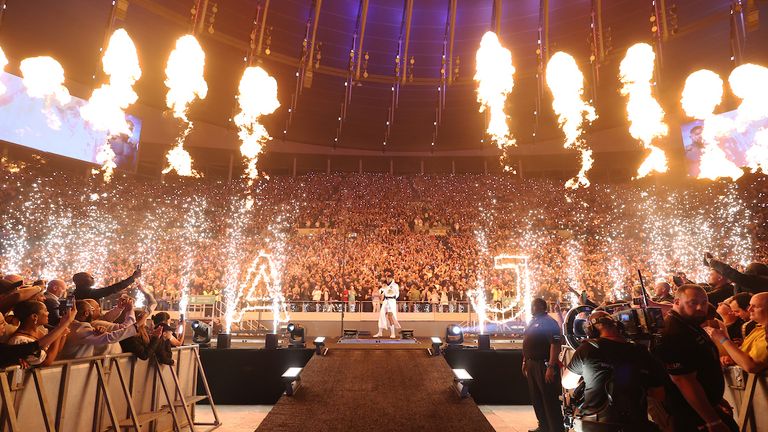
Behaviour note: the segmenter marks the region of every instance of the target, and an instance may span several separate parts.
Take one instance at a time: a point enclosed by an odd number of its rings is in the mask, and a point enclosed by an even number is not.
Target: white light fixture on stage
[[[431,337],[431,341],[432,345],[427,351],[432,356],[436,356],[440,354],[440,352],[442,344],[442,340],[438,337]]]
[[[328,347],[325,347],[325,343],[326,337],[322,336],[320,336],[315,338],[313,342],[315,346],[315,353],[319,355],[326,355],[328,351]]]
[[[473,377],[464,369],[452,369],[454,376],[454,387],[457,392],[461,398],[465,398],[469,396],[469,384],[473,381]]]
[[[300,386],[301,381],[300,376],[303,368],[299,367],[289,367],[284,373],[281,378],[285,385],[285,393],[287,396],[291,396],[297,391]]]
[[[450,324],[446,329],[446,334],[445,339],[449,346],[461,345],[464,341],[464,337],[462,328],[458,325],[454,324]]]
[[[287,326],[287,330],[289,333],[289,347],[294,348],[306,348],[305,335],[305,329],[301,325],[293,323],[289,323]]]

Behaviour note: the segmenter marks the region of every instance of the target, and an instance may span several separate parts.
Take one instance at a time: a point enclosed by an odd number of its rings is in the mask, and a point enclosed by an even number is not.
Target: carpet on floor
[[[361,350],[331,350],[327,356],[314,356],[303,370],[301,387],[293,397],[282,396],[258,428],[258,432],[305,431],[424,431],[457,432],[462,431],[493,432],[493,428],[471,398],[460,399],[453,388],[453,372],[442,357],[430,357],[422,350]]]

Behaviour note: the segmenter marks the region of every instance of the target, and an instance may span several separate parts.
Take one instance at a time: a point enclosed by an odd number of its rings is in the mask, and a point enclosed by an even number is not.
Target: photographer
[[[575,389],[582,377],[585,385],[584,400],[579,408],[575,425],[576,431],[595,432],[625,431],[630,432],[658,431],[658,427],[648,420],[647,395],[662,401],[665,371],[659,362],[653,358],[645,347],[629,341],[622,335],[620,326],[611,315],[603,311],[596,311],[590,315],[587,328],[590,339],[585,340],[576,350],[563,375],[562,384],[565,389]]]
[[[731,408],[723,399],[725,383],[721,368],[718,349],[701,326],[706,320],[709,307],[705,290],[699,285],[685,284],[676,291],[673,309],[665,318],[665,325],[656,354],[664,364],[671,379],[672,385],[668,384],[666,389],[665,408],[671,416],[675,431],[692,431],[703,430],[713,432],[735,431],[739,429],[731,414]]]

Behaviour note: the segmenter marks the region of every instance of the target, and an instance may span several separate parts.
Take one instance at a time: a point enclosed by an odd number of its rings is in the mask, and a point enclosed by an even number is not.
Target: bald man
[[[49,323],[54,326],[58,324],[60,317],[59,308],[61,299],[65,299],[67,288],[65,282],[62,280],[54,279],[48,282],[44,296],[44,303],[49,313]]]
[[[709,432],[737,431],[738,427],[732,416],[726,413],[728,405],[723,399],[725,383],[721,368],[719,351],[702,327],[707,318],[707,313],[710,307],[705,290],[700,285],[684,284],[677,289],[672,309],[665,319],[665,325],[656,353],[665,366],[672,382],[667,385],[664,404],[668,413],[672,416],[672,423],[675,431],[688,431],[705,430]]]
[[[722,329],[709,327],[705,329],[713,341],[721,345],[734,362],[748,373],[758,373],[768,368],[768,345],[765,328],[768,323],[768,292],[753,295],[748,309],[751,320],[758,324],[755,328],[744,340],[740,346],[733,342],[726,331]]]

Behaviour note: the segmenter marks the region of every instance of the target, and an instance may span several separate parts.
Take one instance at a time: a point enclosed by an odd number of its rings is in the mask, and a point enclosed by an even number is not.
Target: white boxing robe
[[[380,310],[380,314],[378,322],[378,327],[384,329],[389,328],[389,323],[386,317],[387,312],[391,312],[396,320],[397,318],[397,299],[399,296],[399,287],[394,281],[384,288],[380,289],[380,292],[382,296],[382,301]]]

